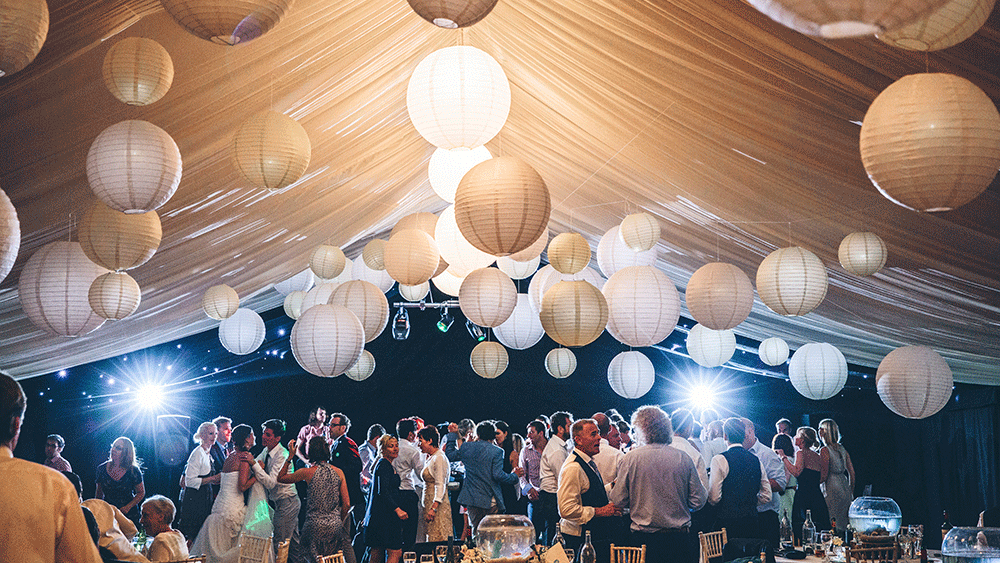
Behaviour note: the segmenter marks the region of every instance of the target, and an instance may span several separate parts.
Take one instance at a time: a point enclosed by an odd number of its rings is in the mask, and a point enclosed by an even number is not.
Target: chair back
[[[846,547],[846,563],[852,563],[852,561],[859,563],[897,563],[899,559],[899,546],[897,542],[890,545],[873,547]]]
[[[276,554],[275,563],[287,563],[289,554],[290,539],[286,539],[278,544]]]
[[[330,555],[317,557],[317,563],[346,563],[346,561],[342,551],[338,551],[337,553]]]
[[[646,544],[639,547],[632,547],[616,546],[611,543],[610,548],[611,563],[645,563]]]
[[[265,563],[268,559],[269,553],[271,549],[271,538],[264,538],[246,534],[242,534],[239,539],[239,563]]]
[[[722,557],[725,544],[727,543],[727,533],[724,527],[720,531],[705,533],[699,531],[700,554],[699,563],[709,563],[710,558]]]
[[[206,563],[207,559],[207,555],[201,555],[197,556],[192,556],[186,559],[174,563]]]

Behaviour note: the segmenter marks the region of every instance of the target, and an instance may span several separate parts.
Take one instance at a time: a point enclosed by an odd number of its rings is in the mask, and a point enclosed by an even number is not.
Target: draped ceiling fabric
[[[0,184],[19,211],[23,240],[16,266],[0,287],[0,368],[20,379],[90,362],[211,329],[218,324],[201,312],[201,294],[220,282],[237,289],[245,305],[260,311],[282,305],[271,285],[307,267],[310,252],[321,243],[339,244],[353,258],[371,237],[385,237],[398,218],[417,211],[437,212],[446,207],[427,184],[426,165],[434,149],[411,126],[405,104],[407,80],[418,61],[438,48],[465,43],[494,55],[513,87],[510,117],[499,136],[487,145],[493,154],[521,157],[539,171],[552,193],[551,232],[579,231],[595,249],[601,235],[629,213],[643,209],[660,218],[659,265],[682,291],[696,268],[715,260],[735,263],[752,278],[765,255],[788,244],[804,246],[826,262],[831,286],[824,303],[805,317],[780,317],[756,300],[751,317],[734,331],[749,338],[783,337],[795,348],[807,342],[832,342],[854,363],[872,366],[900,345],[928,345],[944,355],[959,381],[1000,385],[1000,212],[999,183],[961,210],[920,215],[894,205],[876,192],[862,168],[858,146],[860,125],[870,101],[896,78],[925,70],[963,75],[1000,101],[1000,20],[996,13],[977,35],[954,48],[929,54],[896,50],[872,38],[821,42],[783,28],[736,0],[502,0],[485,20],[466,30],[439,30],[412,12],[405,0],[296,0],[286,18],[264,37],[228,48],[195,38],[175,23],[154,0],[48,0],[52,23],[44,48],[32,66],[0,81]],[[160,209],[164,241],[151,261],[130,272],[143,289],[142,305],[133,316],[76,339],[45,335],[27,320],[18,302],[17,281],[24,263],[43,244],[76,236],[75,223],[94,198],[86,183],[85,157],[92,140],[105,128],[124,119],[144,119],[168,131],[181,149],[185,172],[176,195]],[[253,187],[241,179],[231,162],[229,140],[242,121],[264,108],[282,112],[301,122],[312,140],[312,158],[303,180],[276,193]],[[147,107],[129,107],[115,100],[103,85],[100,66],[111,43],[128,35],[153,38],[169,50],[176,71],[173,86],[163,99]],[[868,279],[848,275],[837,262],[839,240],[854,230],[872,230],[886,241],[890,254],[885,270]]]

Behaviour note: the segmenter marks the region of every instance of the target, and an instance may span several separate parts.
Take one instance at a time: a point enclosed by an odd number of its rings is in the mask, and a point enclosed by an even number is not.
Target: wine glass
[[[421,554],[420,557],[420,563],[433,563],[434,561],[434,556],[430,554]]]
[[[416,563],[417,557],[415,552],[405,552],[403,555],[403,563]]]
[[[832,532],[827,530],[819,532],[819,541],[814,550],[814,555],[823,559],[825,561],[829,561],[827,559],[833,536]]]

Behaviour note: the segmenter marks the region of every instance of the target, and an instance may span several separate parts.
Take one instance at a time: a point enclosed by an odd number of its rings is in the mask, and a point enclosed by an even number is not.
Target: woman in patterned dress
[[[445,541],[452,533],[452,519],[447,487],[450,475],[450,465],[444,454],[439,447],[439,435],[437,429],[431,425],[420,430],[417,435],[420,450],[427,456],[421,475],[425,485],[423,492],[423,513],[426,524],[426,535],[417,539],[420,541],[440,542]]]

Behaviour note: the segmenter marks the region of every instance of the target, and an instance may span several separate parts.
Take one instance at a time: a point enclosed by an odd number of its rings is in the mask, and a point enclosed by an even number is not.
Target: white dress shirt
[[[723,482],[728,474],[729,468],[728,462],[722,453],[713,457],[711,462],[710,479],[708,502],[713,505],[717,504],[721,500]],[[757,495],[758,499],[758,506],[765,504],[771,501],[771,490],[769,480],[762,462],[760,468],[761,477],[759,490]],[[743,448],[740,444],[729,445],[729,449],[737,447]]]
[[[685,452],[692,460],[703,486],[708,490],[709,486],[708,474],[703,456],[687,439],[674,435],[670,446]]]
[[[618,448],[612,448],[606,439],[601,438],[599,452],[592,457],[598,468],[603,481],[606,485],[615,481],[619,465],[624,454]]]
[[[582,536],[582,527],[588,523],[595,515],[595,507],[582,505],[582,494],[589,490],[589,479],[580,465],[574,461],[564,463],[559,474],[557,497],[559,513],[561,517],[560,524],[561,531],[575,536]],[[592,458],[578,449],[574,449],[573,454],[578,455],[584,463],[589,463]],[[611,489],[610,485],[606,483],[605,488],[606,493]]]
[[[419,474],[423,467],[423,463],[420,451],[415,445],[407,440],[401,438],[398,440],[399,448],[399,454],[397,458],[392,461],[392,465],[400,478],[400,490],[405,490],[414,491],[418,487],[422,488],[422,483],[420,480]]]
[[[259,463],[253,463],[251,467],[257,479],[267,491],[267,497],[272,500],[295,496],[297,492],[294,484],[288,484],[278,483],[277,479],[281,469],[288,457],[289,451],[279,442],[273,449],[263,451],[256,457],[258,461],[266,461],[266,467],[262,468]]]
[[[379,457],[377,452],[377,448],[367,441],[359,444],[359,453],[362,463],[361,480],[363,488],[367,489],[368,485],[372,479],[372,470]]]
[[[189,456],[185,470],[185,486],[194,489],[200,489],[202,482],[202,477],[207,476],[212,472],[212,460],[209,451],[199,445],[193,450]]]
[[[787,476],[783,462],[773,450],[765,446],[759,440],[748,450],[752,453],[760,460],[768,479],[776,481],[779,487],[783,490],[787,484]],[[780,495],[776,494],[772,494],[770,499],[767,503],[759,504],[757,508],[758,512],[764,512],[770,510],[778,512],[780,507]]]
[[[436,453],[430,456],[425,463],[425,469],[433,476],[434,482],[434,488],[432,500],[441,503],[448,502],[447,495],[447,487],[450,476],[450,465],[443,451],[439,449]]]
[[[701,450],[706,466],[710,466],[712,459],[716,456],[726,451],[727,447],[723,438],[719,437],[707,441],[703,441]]]
[[[567,442],[557,436],[553,436],[549,440],[542,454],[539,473],[541,481],[541,489],[542,491],[554,494],[558,492],[558,478],[562,467],[569,453],[567,449]]]

